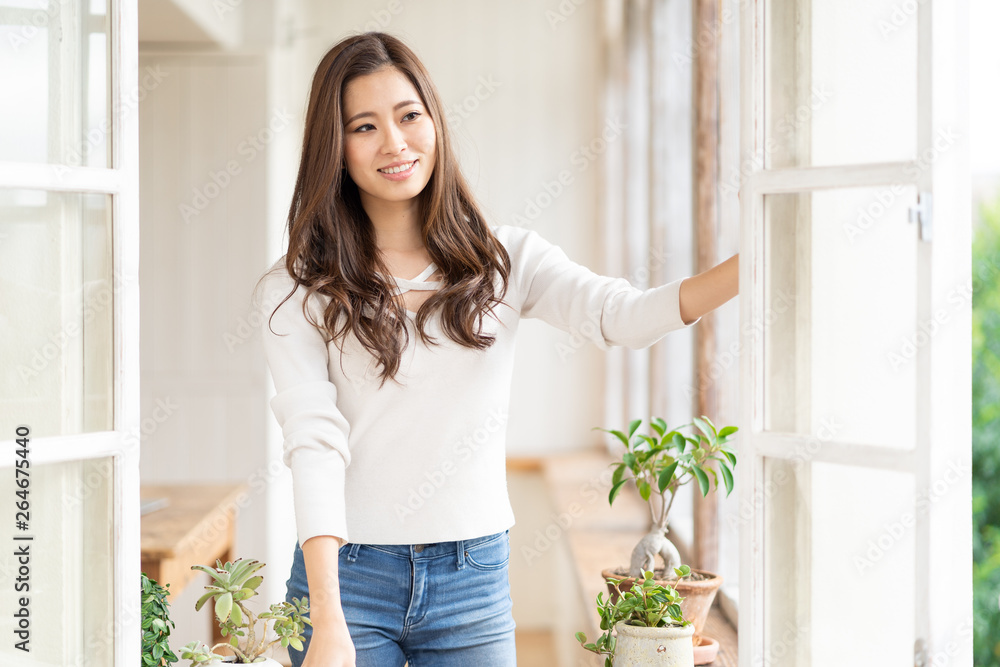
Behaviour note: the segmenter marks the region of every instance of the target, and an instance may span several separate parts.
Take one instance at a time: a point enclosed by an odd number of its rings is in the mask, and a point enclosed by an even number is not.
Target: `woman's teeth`
[[[408,170],[416,161],[416,160],[397,167],[383,169],[379,169],[380,172],[389,174],[393,174]]]

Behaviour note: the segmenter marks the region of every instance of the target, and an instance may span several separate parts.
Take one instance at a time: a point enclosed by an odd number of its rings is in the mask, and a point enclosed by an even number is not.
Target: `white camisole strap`
[[[434,274],[437,270],[436,264],[432,262],[426,269],[413,279],[405,279],[392,276],[396,283],[396,294],[403,293],[410,290],[437,290],[440,286],[440,281],[428,281],[425,279]]]

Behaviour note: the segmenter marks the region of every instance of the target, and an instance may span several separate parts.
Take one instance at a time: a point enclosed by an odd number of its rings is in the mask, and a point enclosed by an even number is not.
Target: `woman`
[[[286,598],[309,596],[312,622],[303,651],[288,650],[296,667],[474,665],[479,667],[516,665],[508,575],[509,529],[514,521],[506,491],[504,445],[515,336],[519,319],[534,317],[585,336],[604,350],[615,344],[641,349],[726,302],[737,293],[737,256],[700,275],[641,292],[623,279],[595,275],[532,230],[487,223],[460,172],[446,128],[444,109],[426,70],[409,48],[388,34],[368,33],[343,39],[324,56],[315,73],[307,111],[302,156],[288,219],[289,250],[261,280],[266,296],[264,347],[276,390],[271,406],[284,434],[283,460],[291,469],[298,541]]]

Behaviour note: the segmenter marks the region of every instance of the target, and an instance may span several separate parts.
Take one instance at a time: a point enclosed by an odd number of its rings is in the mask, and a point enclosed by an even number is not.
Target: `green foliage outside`
[[[990,205],[981,208],[972,248],[973,296],[972,350],[973,414],[973,517],[974,651],[976,667],[991,667],[1000,664],[1000,485],[997,480],[1000,469],[1000,197]]]

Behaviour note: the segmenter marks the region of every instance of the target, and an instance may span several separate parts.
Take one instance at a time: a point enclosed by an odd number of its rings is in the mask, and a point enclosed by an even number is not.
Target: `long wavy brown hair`
[[[315,71],[308,102],[301,159],[287,220],[289,243],[284,265],[296,284],[282,302],[286,301],[300,284],[307,288],[302,314],[327,335],[327,342],[343,340],[349,330],[382,366],[380,387],[399,370],[401,354],[409,342],[404,302],[394,294],[395,282],[377,247],[373,226],[361,203],[358,188],[342,165],[344,158],[343,98],[346,86],[354,79],[393,66],[411,81],[433,121],[436,132],[436,160],[431,177],[419,197],[418,209],[424,246],[442,274],[440,289],[424,302],[417,313],[416,327],[424,344],[440,344],[423,329],[433,313],[440,310],[442,331],[458,344],[475,349],[490,348],[496,337],[482,334],[483,319],[506,295],[511,265],[507,251],[490,230],[464,178],[452,148],[442,103],[425,67],[410,48],[395,37],[378,31],[347,37],[327,52]],[[330,296],[322,325],[308,317],[305,303],[315,294]]]

